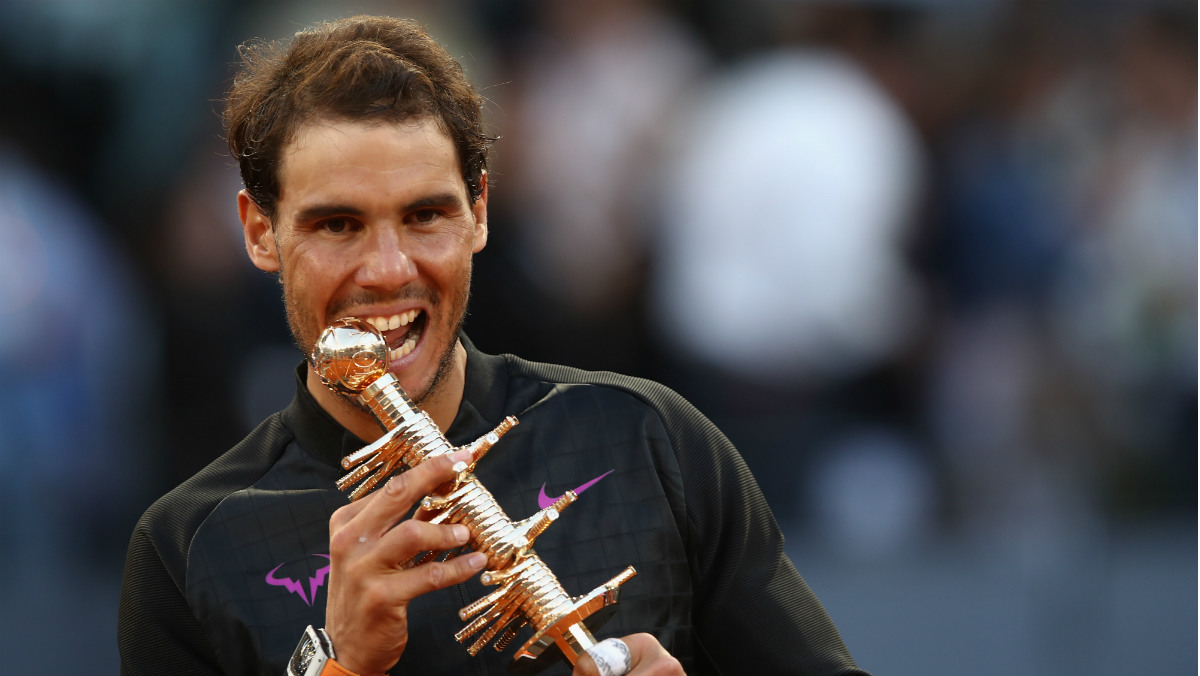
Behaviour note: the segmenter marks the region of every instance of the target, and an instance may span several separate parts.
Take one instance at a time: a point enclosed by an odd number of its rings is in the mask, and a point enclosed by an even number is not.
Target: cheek
[[[439,284],[446,288],[457,288],[469,285],[471,273],[471,257],[453,257],[442,261],[438,268],[440,277]]]
[[[305,295],[327,294],[345,278],[348,256],[314,247],[304,247],[293,251],[284,261],[284,271],[290,273],[291,280],[298,291],[302,290]]]
[[[315,324],[321,323],[321,317],[326,311],[334,290],[337,286],[333,260],[327,261],[312,256],[291,256],[283,261],[283,270],[281,278],[284,288],[285,301],[294,323],[301,324],[292,328],[307,333],[320,330],[324,326],[313,328]]]
[[[470,242],[464,238],[456,237],[452,243],[444,243],[439,246],[432,246],[425,248],[420,253],[414,252],[419,264],[422,262],[427,275],[436,279],[440,285],[445,286],[457,285],[462,277],[469,274],[472,256]]]

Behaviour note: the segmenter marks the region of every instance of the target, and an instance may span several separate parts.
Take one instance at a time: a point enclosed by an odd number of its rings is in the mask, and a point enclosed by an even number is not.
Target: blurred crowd
[[[10,584],[52,570],[71,576],[98,565],[113,582],[134,520],[150,501],[207,463],[291,397],[296,362],[275,282],[246,262],[233,198],[240,180],[222,142],[218,113],[243,41],[280,38],[321,19],[364,12],[414,16],[457,55],[488,101],[487,115],[500,139],[490,169],[490,246],[477,257],[468,332],[481,349],[655,378],[685,394],[738,444],[785,527],[810,530],[847,555],[869,558],[949,536],[1042,552],[1125,519],[1195,518],[1197,421],[1197,9],[1187,1],[842,1],[456,0],[416,2],[16,0],[0,5],[0,374],[0,505],[29,517],[0,522],[0,578]]]

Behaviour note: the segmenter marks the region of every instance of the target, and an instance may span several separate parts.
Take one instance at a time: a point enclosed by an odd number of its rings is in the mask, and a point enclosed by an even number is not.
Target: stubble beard
[[[454,314],[453,329],[450,333],[450,339],[438,360],[437,366],[429,384],[419,393],[405,392],[413,402],[420,405],[436,396],[443,385],[454,364],[454,357],[459,335],[466,317],[471,285],[473,261],[469,261],[466,272],[466,281],[457,297],[457,307],[450,309]],[[294,343],[304,356],[306,361],[310,361],[319,334],[325,327],[317,328],[315,334],[307,327],[316,327],[318,322],[314,313],[303,307],[288,293],[281,267],[277,278],[279,282],[287,319]],[[330,390],[342,400],[357,409],[367,410],[357,396],[334,390]],[[367,296],[338,304],[347,305],[357,302],[367,303],[377,299],[372,296]],[[432,293],[427,296],[435,309],[441,304],[441,299]],[[394,298],[406,297],[403,292]],[[428,331],[432,328],[427,324],[424,330]]]
[[[473,265],[469,261],[466,272],[466,282],[456,299],[456,306],[451,310],[454,314],[450,339],[438,360],[438,364],[429,384],[422,393],[409,395],[416,404],[420,405],[437,395],[444,385],[448,375],[453,367],[456,348],[459,342],[458,338],[466,317],[470,294],[472,270]],[[426,331],[429,328],[427,322]]]

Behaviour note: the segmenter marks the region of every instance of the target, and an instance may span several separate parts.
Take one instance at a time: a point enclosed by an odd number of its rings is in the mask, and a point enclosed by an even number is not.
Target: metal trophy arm
[[[498,651],[506,648],[524,626],[531,625],[535,633],[516,652],[512,666],[520,670],[536,670],[553,661],[546,648],[556,647],[573,665],[584,651],[597,643],[585,622],[592,618],[593,625],[609,613],[596,613],[617,603],[621,585],[637,574],[632,565],[590,593],[571,598],[533,548],[533,543],[577,497],[572,491],[526,520],[514,523],[472,472],[476,464],[518,420],[510,415],[491,432],[460,448],[453,447],[428,415],[417,408],[387,369],[387,344],[378,330],[358,318],[344,318],[327,328],[318,340],[309,361],[322,382],[333,391],[355,397],[384,427],[383,437],[343,459],[343,468],[350,471],[336,483],[341,491],[352,488],[349,498],[357,501],[393,473],[414,467],[425,459],[465,449],[472,451],[471,461],[455,464],[456,477],[441,492],[424,497],[421,508],[435,512],[432,523],[461,523],[471,531],[467,546],[489,557],[479,581],[499,588],[459,611],[460,620],[471,621],[454,636],[461,644],[479,634],[466,650],[474,656],[490,641]],[[408,565],[415,565],[434,558],[435,552],[415,557]]]

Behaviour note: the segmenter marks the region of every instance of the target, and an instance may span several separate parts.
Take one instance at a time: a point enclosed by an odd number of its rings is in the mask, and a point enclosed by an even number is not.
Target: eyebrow
[[[297,222],[305,222],[338,215],[363,216],[363,211],[359,208],[347,205],[329,204],[319,204],[313,206],[307,207],[298,212],[294,217]]]
[[[425,197],[417,200],[407,205],[404,210],[409,211],[431,207],[457,207],[463,205],[462,195],[446,192]]]
[[[304,208],[295,215],[296,222],[306,222],[334,216],[350,216],[361,217],[365,213],[361,208],[345,204],[330,203],[332,204],[318,204]],[[460,207],[464,205],[462,196],[449,192],[431,195],[421,198],[405,205],[402,210],[406,212],[433,207]]]

